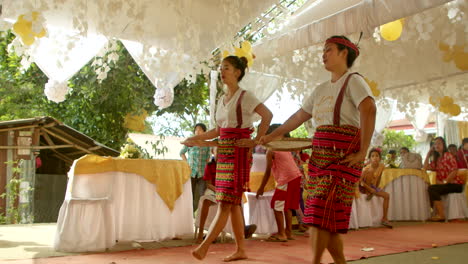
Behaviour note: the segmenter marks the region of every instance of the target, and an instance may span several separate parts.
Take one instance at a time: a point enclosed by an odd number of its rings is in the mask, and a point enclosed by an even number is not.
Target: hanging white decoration
[[[157,88],[154,97],[154,101],[155,105],[162,109],[169,107],[172,104],[174,97],[173,91],[171,89],[163,88]]]
[[[49,80],[45,85],[45,87],[44,92],[48,99],[54,102],[59,103],[64,101],[67,93],[68,93],[70,88],[68,87],[67,82],[68,81],[62,82],[58,82],[54,80],[50,79]]]

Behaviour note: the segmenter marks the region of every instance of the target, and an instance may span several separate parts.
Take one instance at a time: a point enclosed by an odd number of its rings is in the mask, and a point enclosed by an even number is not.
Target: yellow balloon
[[[32,14],[32,19],[33,21],[37,20],[38,17],[40,13],[36,11],[33,11]]]
[[[439,45],[439,49],[442,51],[448,51],[450,50],[450,46],[449,45],[442,42],[440,42]]]
[[[35,37],[40,38],[44,37],[46,34],[47,33],[45,29],[43,28],[40,33],[36,34],[37,33],[33,33]]]
[[[436,106],[437,105],[437,101],[431,96],[429,98],[429,102],[432,106]]]
[[[26,22],[18,21],[13,26],[13,28],[14,32],[20,35],[24,35],[28,33],[29,33],[28,26]]]
[[[449,107],[447,106],[441,106],[440,105],[439,110],[444,113],[449,113]]]
[[[455,104],[454,104],[452,105],[451,105],[449,109],[449,113],[453,116],[456,116],[460,114],[461,113],[461,109],[459,105]]]
[[[24,19],[24,15],[20,15],[18,18],[17,22],[13,25],[13,30],[19,35],[26,35],[32,32],[32,22],[29,21]]]
[[[447,107],[453,104],[453,98],[452,98],[448,96],[443,96],[445,97],[440,98],[440,105],[443,106],[447,106]]]
[[[35,41],[35,39],[33,35],[31,34],[26,34],[21,36],[21,39],[24,44],[28,46],[32,45]]]
[[[229,56],[229,51],[225,50],[223,52],[223,58],[225,58]]]
[[[403,27],[401,20],[395,20],[397,21],[390,22],[386,24],[380,26],[380,33],[382,37],[383,38],[388,41],[394,41],[398,39],[401,36]]]
[[[453,57],[454,62],[456,67],[461,70],[464,71],[468,71],[468,53],[462,52],[454,52]]]
[[[443,56],[443,58],[442,58],[444,62],[449,62],[453,59],[453,55],[455,55],[451,52],[446,52]]]

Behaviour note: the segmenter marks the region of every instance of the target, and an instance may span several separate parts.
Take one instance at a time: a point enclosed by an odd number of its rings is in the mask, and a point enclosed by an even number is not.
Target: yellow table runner
[[[93,155],[86,155],[76,161],[74,174],[90,174],[110,172],[116,171],[128,173],[132,173],[140,175],[150,182],[156,185],[156,191],[172,212],[175,202],[183,192],[183,186],[190,178],[190,167],[186,162],[179,160],[161,160],[139,159],[123,159]]]
[[[421,178],[422,179],[428,183],[431,184],[430,179],[428,175],[425,171],[418,169],[384,169],[384,170],[382,174],[379,187],[384,188],[387,184],[396,179],[402,176],[407,175],[414,175]]]

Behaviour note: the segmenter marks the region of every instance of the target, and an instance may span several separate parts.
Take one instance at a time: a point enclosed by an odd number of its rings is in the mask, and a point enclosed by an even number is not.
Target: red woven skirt
[[[216,201],[233,204],[241,204],[242,196],[243,192],[248,190],[250,170],[252,159],[251,148],[240,148],[235,146],[236,140],[244,138],[250,138],[251,131],[250,129],[228,128],[221,128],[220,133],[220,137],[218,141],[216,179]]]
[[[340,126],[327,125],[318,127],[312,140],[313,150],[310,158],[308,167],[309,175],[305,189],[307,196],[303,221],[307,224],[315,226],[329,231],[335,233],[346,233],[348,230],[351,211],[352,201],[354,197],[356,183],[360,178],[363,165],[362,163],[350,167],[344,164],[338,164],[347,155],[359,151],[360,143],[360,136],[359,129],[353,126],[348,125]]]

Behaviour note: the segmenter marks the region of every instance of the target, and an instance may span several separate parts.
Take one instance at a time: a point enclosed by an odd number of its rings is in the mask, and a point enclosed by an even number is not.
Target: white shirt
[[[218,102],[216,113],[216,121],[217,125],[221,128],[236,128],[238,124],[237,123],[237,116],[236,114],[237,102],[241,93],[242,89],[238,89],[228,102],[225,103],[225,95],[222,96]],[[252,128],[255,116],[254,113],[254,109],[261,103],[250,91],[246,91],[243,96],[241,100],[242,116],[242,123],[241,128]]]
[[[312,115],[312,123],[315,128],[321,125],[329,125],[333,124],[333,117],[334,109],[337,97],[347,77],[351,72],[347,71],[340,79],[333,83],[330,80],[319,85],[312,93],[309,97],[304,99],[302,109],[306,112]],[[352,75],[348,83],[343,99],[340,116],[340,125],[344,125],[346,124],[360,127],[360,114],[358,108],[360,103],[367,97],[373,98],[371,90],[365,80],[360,75]]]

